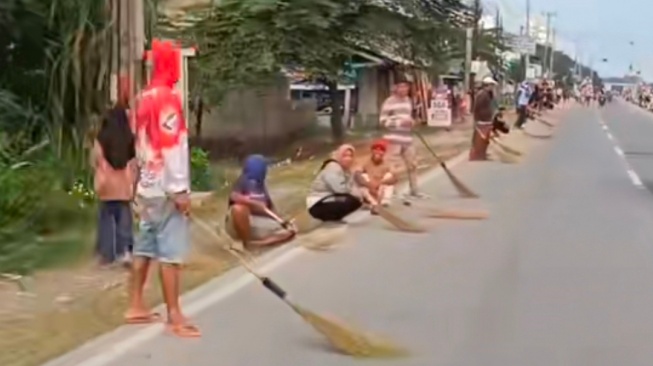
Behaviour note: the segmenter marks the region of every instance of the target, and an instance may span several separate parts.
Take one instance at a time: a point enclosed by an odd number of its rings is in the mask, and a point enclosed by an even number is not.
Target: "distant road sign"
[[[511,44],[512,48],[519,53],[523,54],[536,55],[536,41],[530,37],[526,36],[517,36],[512,39]]]

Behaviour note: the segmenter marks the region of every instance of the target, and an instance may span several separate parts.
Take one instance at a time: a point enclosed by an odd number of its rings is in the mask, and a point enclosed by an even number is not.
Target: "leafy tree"
[[[553,66],[554,80],[570,87],[574,84],[574,73],[577,66],[575,60],[562,51],[556,50],[553,54]],[[602,85],[601,79],[596,71],[585,65],[579,64],[578,66],[582,74],[587,76],[591,75],[593,80],[593,84],[598,86]],[[539,60],[543,60],[546,47],[542,45],[537,45],[536,56]],[[546,54],[550,54],[549,50]]]
[[[211,80],[216,87],[211,87],[213,99],[219,99],[231,88],[260,85],[272,80],[283,70],[300,70],[311,78],[327,85],[334,97],[345,66],[357,48],[379,49],[412,61],[418,66],[431,67],[443,61],[448,49],[455,45],[460,34],[455,24],[461,24],[467,19],[466,8],[459,0],[418,0],[402,1],[340,0],[285,0],[259,1],[225,0],[200,17],[187,32],[188,40],[198,44],[201,51],[198,64],[203,80]],[[344,134],[340,113],[332,113],[331,122],[334,140],[341,140]],[[331,105],[332,111],[340,111],[340,105]],[[339,98],[332,97],[330,102],[338,104]]]

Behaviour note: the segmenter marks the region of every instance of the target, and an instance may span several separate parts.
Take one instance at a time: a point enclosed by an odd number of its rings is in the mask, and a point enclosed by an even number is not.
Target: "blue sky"
[[[653,0],[531,0],[531,15],[539,15],[546,11],[558,13],[552,21],[557,30],[557,48],[561,49],[573,57],[577,45],[584,64],[589,64],[591,58],[594,58],[594,68],[603,76],[623,76],[631,63],[642,71],[642,76],[649,80],[653,80],[653,27],[650,22],[653,11]],[[518,32],[520,26],[525,24],[526,0],[483,0],[487,13],[493,12],[498,5],[504,18],[504,25],[509,31]],[[608,63],[600,63],[601,58],[608,58]]]

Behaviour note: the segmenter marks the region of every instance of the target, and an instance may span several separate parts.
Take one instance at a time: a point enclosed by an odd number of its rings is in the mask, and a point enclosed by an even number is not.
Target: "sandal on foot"
[[[201,334],[200,330],[196,326],[189,324],[185,324],[166,324],[167,331],[176,336],[182,338],[200,338]]]
[[[124,316],[125,323],[134,325],[139,324],[150,324],[160,322],[162,318],[160,314],[156,313],[151,313],[147,314],[132,316]]]

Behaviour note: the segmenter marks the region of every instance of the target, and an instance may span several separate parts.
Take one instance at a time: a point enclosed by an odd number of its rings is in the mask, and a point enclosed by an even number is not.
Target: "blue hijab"
[[[264,186],[267,173],[268,164],[266,159],[261,155],[249,155],[245,160],[243,165],[242,176],[246,179],[250,181],[254,181],[260,185]]]
[[[241,175],[237,181],[234,188],[238,193],[247,195],[252,199],[262,201],[266,203],[272,209],[272,202],[265,183],[268,165],[267,160],[261,155],[249,155],[244,161]],[[234,203],[230,199],[230,205]]]

